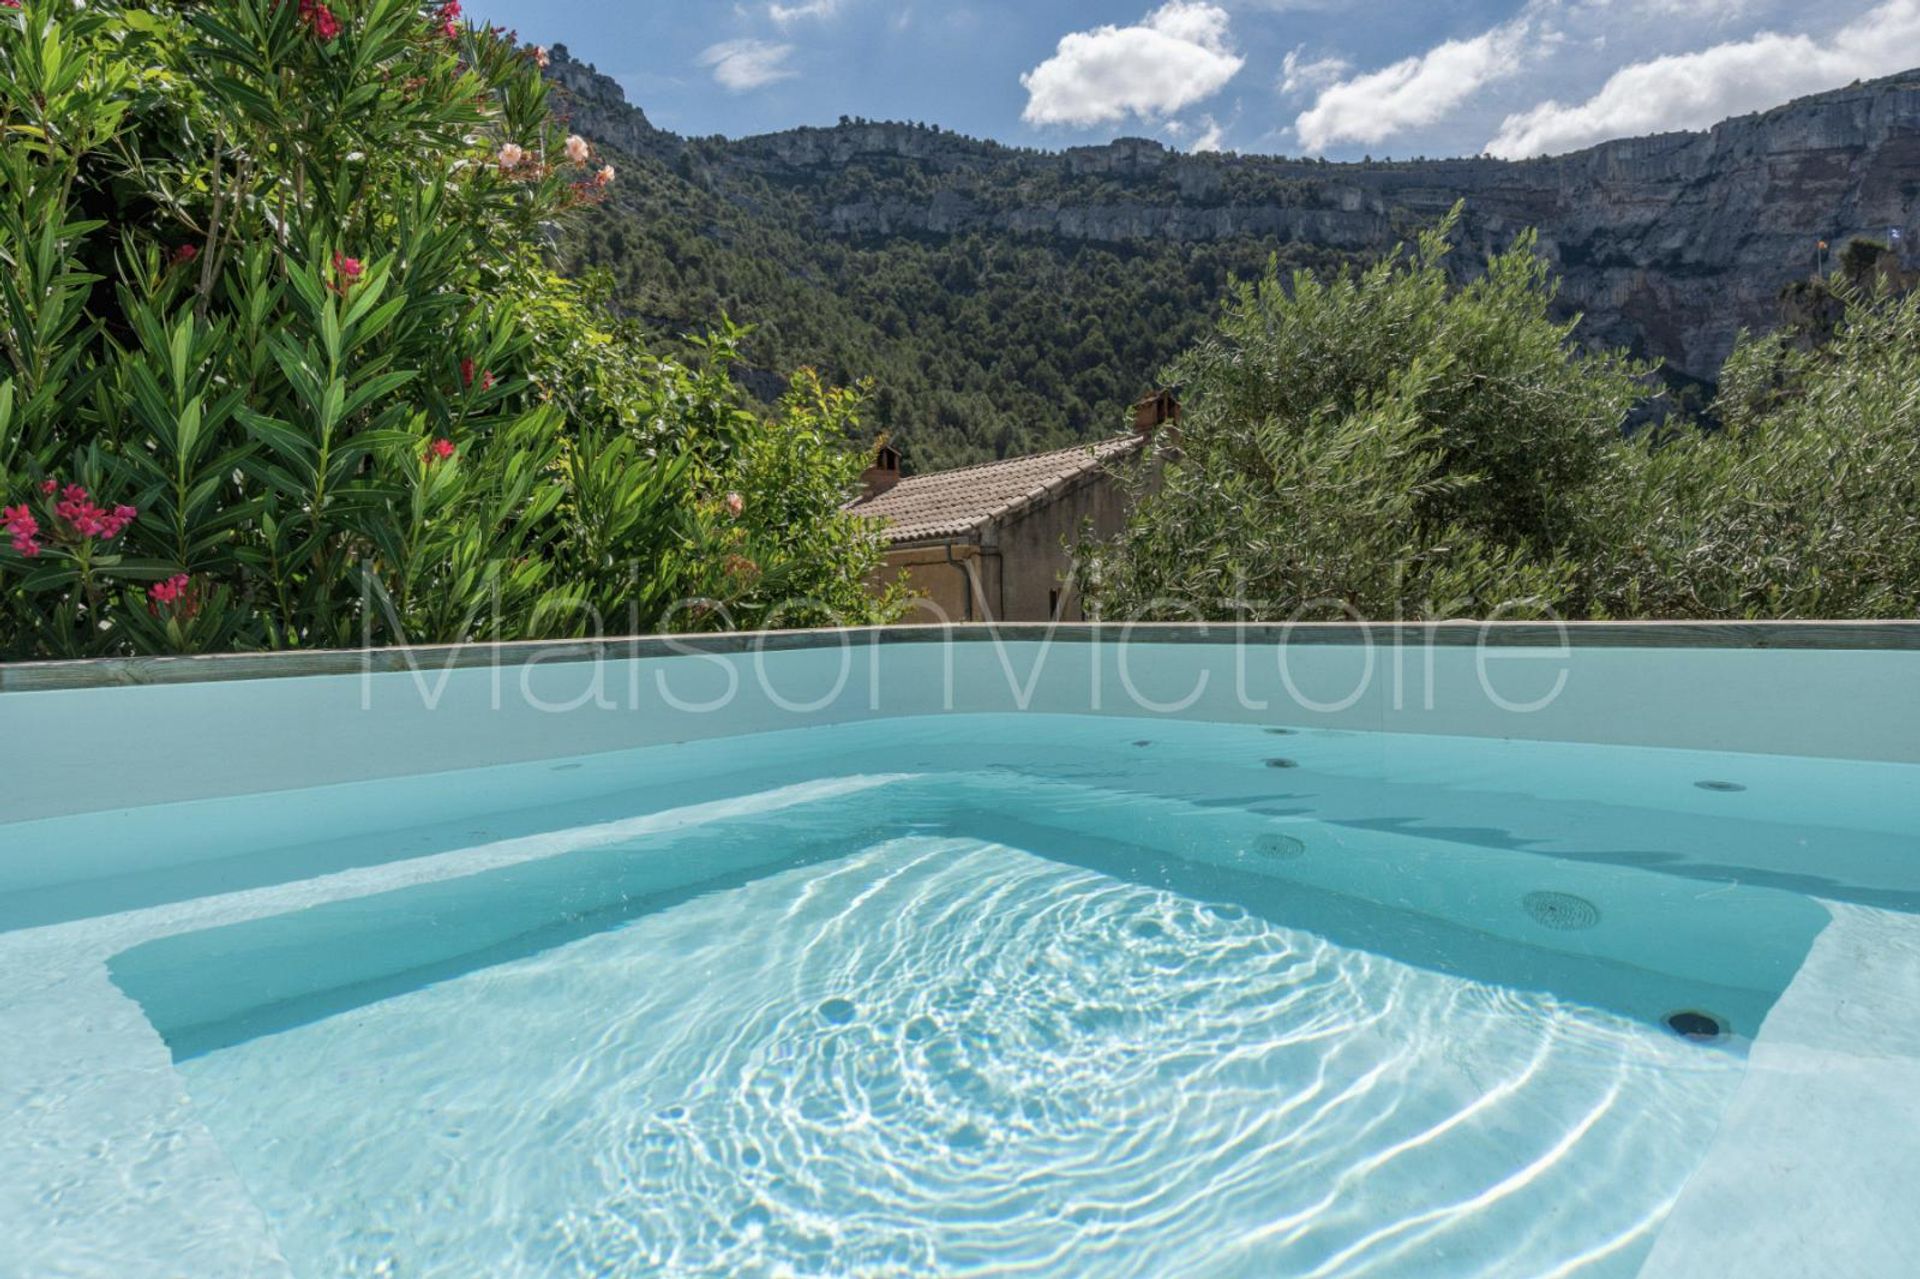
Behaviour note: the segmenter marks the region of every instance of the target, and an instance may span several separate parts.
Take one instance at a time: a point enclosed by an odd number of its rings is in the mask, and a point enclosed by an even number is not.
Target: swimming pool
[[[1756,648],[1741,630],[1689,647],[1589,641],[1562,648],[1495,631],[1510,682],[1490,687],[1486,644],[1392,653],[1376,637],[1180,636],[1099,652],[1097,631],[1030,643],[786,640],[779,649],[544,651],[452,671],[278,676],[267,666],[105,669],[159,684],[97,688],[103,669],[24,673],[0,699],[10,757],[0,838],[0,1041],[9,1044],[0,1174],[0,1273],[135,1275],[1607,1275],[1895,1273],[1919,1241],[1906,1209],[1920,1164],[1920,680],[1904,629],[1847,647]]]

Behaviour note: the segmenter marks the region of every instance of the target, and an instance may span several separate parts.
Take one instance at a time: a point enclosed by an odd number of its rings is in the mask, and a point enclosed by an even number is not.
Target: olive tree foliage
[[[1719,430],[1676,429],[1615,444],[1577,551],[1585,566],[1584,606],[1596,616],[1692,618],[1908,618],[1920,616],[1920,293],[1898,294],[1883,284],[1869,289],[1840,288],[1841,320],[1831,341],[1807,350],[1790,330],[1741,342],[1723,373],[1716,407]]]
[[[1579,495],[1605,467],[1622,421],[1642,393],[1644,370],[1613,354],[1582,354],[1571,342],[1572,323],[1549,318],[1553,286],[1528,234],[1468,283],[1457,282],[1447,262],[1456,213],[1368,271],[1325,279],[1301,272],[1284,279],[1274,270],[1234,288],[1214,335],[1176,362],[1167,377],[1184,391],[1184,420],[1126,480],[1136,505],[1125,531],[1083,553],[1079,581],[1091,604],[1109,618],[1438,617],[1496,612],[1534,613],[1558,604],[1574,590],[1576,568],[1555,553],[1580,525]]]
[[[769,609],[788,588],[814,601],[815,616],[869,622],[882,614],[863,581],[882,553],[878,532],[818,503],[796,525],[792,510],[760,511],[740,493],[770,437],[818,440],[804,458],[828,484],[844,483],[860,404],[837,400],[828,442],[807,403],[767,420],[728,377],[740,334],[724,327],[692,364],[657,358],[581,284],[556,277],[545,261],[556,223],[600,197],[617,176],[556,126],[536,51],[458,20],[458,6],[403,0],[24,1],[0,9],[0,659],[500,639],[720,624]],[[769,574],[757,557],[808,559],[814,571]]]
[[[1186,389],[1186,420],[1123,478],[1136,504],[1121,534],[1083,545],[1078,575],[1092,607],[1108,618],[1216,619],[1517,617],[1726,619],[1920,616],[1920,297],[1887,274],[1818,283],[1836,301],[1817,334],[1792,328],[1741,341],[1725,369],[1709,423],[1672,418],[1657,428],[1625,430],[1650,370],[1574,343],[1575,323],[1550,318],[1555,285],[1528,235],[1463,284],[1445,269],[1450,219],[1371,271],[1329,279],[1273,274],[1235,289],[1214,336],[1184,356],[1168,376]]]

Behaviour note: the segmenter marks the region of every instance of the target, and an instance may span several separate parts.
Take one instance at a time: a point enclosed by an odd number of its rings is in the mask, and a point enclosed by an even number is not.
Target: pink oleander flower
[[[458,33],[457,23],[462,11],[461,0],[449,0],[437,10],[440,34],[449,39],[457,38]]]
[[[452,460],[457,454],[456,446],[450,440],[442,438],[433,440],[423,455],[423,459],[429,466],[439,462]]]
[[[724,499],[725,508],[732,517],[738,518],[743,512],[745,504],[744,499],[739,492],[729,492]]]
[[[76,537],[109,540],[118,537],[138,515],[137,508],[120,504],[109,512],[95,504],[84,487],[73,483],[63,490],[55,507],[55,515]]]
[[[534,46],[531,51],[531,55],[537,67],[544,70],[550,66],[551,59],[548,49],[544,46]]]
[[[190,243],[179,245],[170,258],[173,265],[187,265],[195,261],[199,255],[199,249],[197,245]]]
[[[21,0],[0,0],[0,8],[5,8],[17,10],[22,8]]]
[[[120,536],[138,516],[138,509],[128,505],[118,505],[109,510],[96,505],[86,487],[72,483],[62,488],[56,479],[48,478],[37,486],[42,496],[51,499],[53,523],[51,531],[55,540],[68,543],[91,539],[109,541]],[[41,525],[28,505],[23,503],[16,507],[0,508],[0,524],[16,552],[30,558],[37,557],[45,549],[40,541]]]
[[[594,177],[594,184],[596,188],[605,188],[615,180],[616,172],[613,166],[609,164],[600,168]]]
[[[591,151],[588,142],[578,134],[568,136],[565,145],[565,153],[570,162],[576,164],[585,164],[590,157]]]
[[[343,297],[360,278],[365,270],[361,260],[348,256],[336,251],[333,258],[333,266],[336,278],[333,288]]]
[[[180,620],[190,620],[198,614],[201,604],[199,589],[190,576],[182,572],[149,588],[148,595],[150,612],[159,617],[163,608],[173,617]]]
[[[509,172],[519,167],[526,160],[526,153],[523,146],[510,142],[502,146],[498,154],[498,165],[502,172]]]
[[[16,507],[0,509],[0,524],[4,525],[14,551],[28,558],[38,557],[42,549],[37,539],[39,524],[25,503]]]
[[[323,43],[332,42],[342,31],[341,25],[328,6],[315,0],[300,0],[298,17],[300,21],[310,27],[315,37]]]

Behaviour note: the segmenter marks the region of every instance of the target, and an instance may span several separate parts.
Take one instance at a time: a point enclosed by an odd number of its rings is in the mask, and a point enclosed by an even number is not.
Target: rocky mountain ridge
[[[849,240],[982,234],[1123,245],[1137,241],[1302,243],[1352,253],[1378,253],[1462,200],[1469,260],[1533,226],[1562,279],[1562,305],[1583,314],[1585,341],[1624,346],[1689,378],[1712,381],[1742,328],[1764,329],[1778,323],[1780,290],[1816,269],[1817,243],[1903,230],[1909,247],[1920,232],[1920,70],[1803,99],[1698,132],[1623,139],[1567,155],[1516,162],[1484,158],[1344,163],[1232,154],[1184,154],[1143,138],[1047,153],[976,140],[933,127],[854,120],[741,139],[689,139],[655,128],[614,82],[556,48],[551,73],[575,128],[614,149],[658,160],[702,188],[751,205],[755,186],[800,200],[820,233]]]

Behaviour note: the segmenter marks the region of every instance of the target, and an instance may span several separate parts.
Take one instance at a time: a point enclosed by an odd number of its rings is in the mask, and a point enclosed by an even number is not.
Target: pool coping
[[[116,658],[0,664],[0,693],[236,681],[743,654],[867,645],[961,643],[1107,643],[1546,648],[1621,648],[1735,650],[1853,650],[1920,652],[1920,621],[1618,622],[1557,623],[1482,621],[1386,623],[986,623],[959,625],[909,625],[673,635],[165,657]]]

